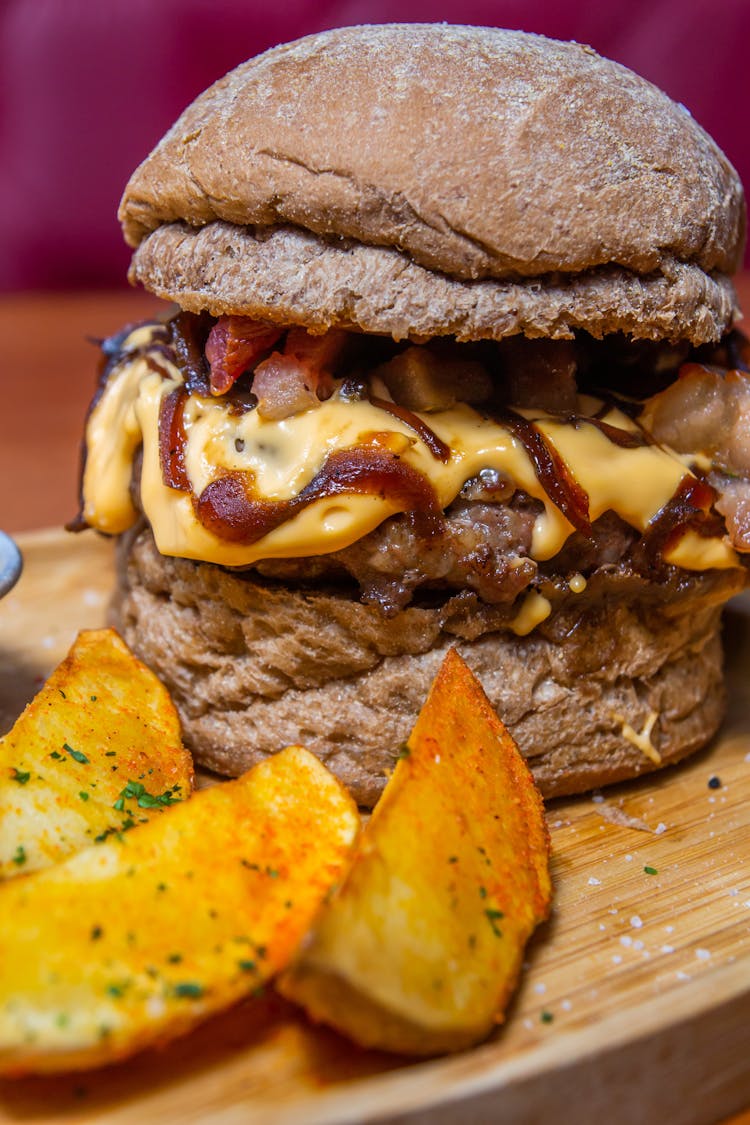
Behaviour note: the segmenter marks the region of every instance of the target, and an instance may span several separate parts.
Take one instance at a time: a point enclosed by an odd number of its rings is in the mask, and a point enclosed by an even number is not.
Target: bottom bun
[[[388,619],[347,592],[294,589],[212,565],[160,556],[148,531],[122,538],[120,549],[120,590],[113,609],[115,622],[128,643],[165,683],[178,707],[186,740],[200,766],[234,776],[288,744],[301,743],[314,753],[345,783],[360,804],[369,808],[376,802],[448,648],[454,645],[480,679],[492,703],[519,744],[545,797],[571,794],[625,779],[673,762],[705,744],[721,722],[724,700],[720,627],[721,604],[732,592],[728,571],[680,578],[678,600],[669,599],[669,589],[636,577],[591,579],[586,593],[564,603],[529,636],[517,637],[507,626],[507,610],[484,606],[470,595],[458,595],[436,607],[411,607]]]

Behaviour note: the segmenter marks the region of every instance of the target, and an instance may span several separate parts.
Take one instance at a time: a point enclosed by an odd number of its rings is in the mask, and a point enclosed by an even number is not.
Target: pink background
[[[711,132],[744,177],[750,181],[748,44],[750,40],[750,0],[495,0],[414,0],[407,4],[361,0],[283,0],[263,5],[247,0],[0,0],[0,290],[113,286],[123,285],[128,258],[114,213],[128,175],[189,101],[211,82],[243,60],[276,43],[327,27],[365,22],[438,20],[519,28],[586,42],[643,74],[687,106],[700,123]]]

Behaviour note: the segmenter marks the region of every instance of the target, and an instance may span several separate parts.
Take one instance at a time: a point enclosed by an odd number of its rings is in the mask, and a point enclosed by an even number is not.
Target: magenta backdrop
[[[688,107],[699,122],[711,132],[748,182],[750,178],[750,147],[745,139],[750,121],[750,88],[746,60],[750,31],[750,0],[500,0],[380,2],[373,0],[281,0],[271,5],[245,0],[0,0],[0,289],[93,287],[123,284],[128,258],[114,213],[128,175],[184,107],[203,88],[238,63],[276,43],[328,27],[365,22],[440,20],[517,28],[585,42],[642,73]]]

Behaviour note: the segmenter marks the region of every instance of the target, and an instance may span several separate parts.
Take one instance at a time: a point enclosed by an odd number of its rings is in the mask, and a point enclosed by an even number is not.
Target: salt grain
[[[674,952],[674,946],[666,944],[661,947],[661,953],[666,954],[670,954]]]
[[[641,918],[637,915],[633,915],[630,919],[630,924],[633,928],[640,929],[643,925]]]
[[[667,830],[667,826],[661,821],[654,830],[655,835],[660,835]]]
[[[597,886],[601,885],[601,880],[591,875],[588,880],[588,886]]]
[[[711,953],[708,949],[699,948],[695,950],[696,957],[700,960],[709,960],[711,957]]]
[[[546,985],[541,982],[534,984],[534,991],[538,994],[542,994],[546,992]]]

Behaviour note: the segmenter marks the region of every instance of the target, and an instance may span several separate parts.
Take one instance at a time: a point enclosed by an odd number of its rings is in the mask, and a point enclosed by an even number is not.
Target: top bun
[[[126,239],[135,248],[134,277],[186,307],[245,312],[322,328],[337,323],[400,335],[451,331],[464,338],[510,334],[567,335],[576,327],[657,337],[715,339],[733,319],[734,299],[726,278],[740,262],[744,236],[744,199],[738,177],[720,150],[685,110],[645,80],[583,46],[513,31],[439,25],[384,25],[332,30],[269,51],[237,68],[195,100],[133,176],[119,208]],[[330,257],[332,279],[315,279],[311,291],[300,281],[299,265],[318,266]],[[446,286],[455,285],[460,312],[446,330],[452,299]],[[371,293],[373,282],[394,289],[379,300]],[[549,289],[553,305],[545,315],[543,297]],[[272,277],[258,283],[259,266]]]

